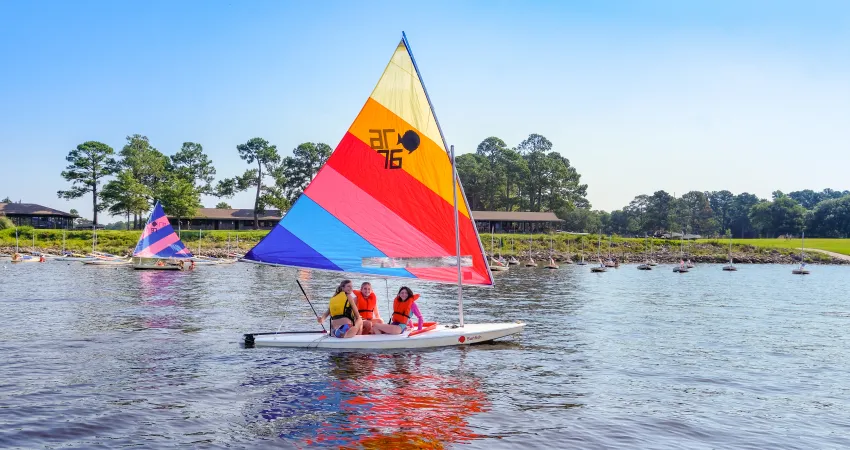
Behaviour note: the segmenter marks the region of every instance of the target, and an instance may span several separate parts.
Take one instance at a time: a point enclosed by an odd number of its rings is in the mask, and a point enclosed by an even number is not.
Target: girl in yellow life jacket
[[[331,320],[331,336],[339,338],[350,338],[356,336],[362,328],[362,320],[360,316],[352,290],[353,286],[351,280],[343,280],[337,288],[334,295],[330,300],[328,308],[322,316],[317,319],[320,324],[330,316]]]
[[[414,294],[410,288],[403,286],[394,300],[393,305],[393,311],[390,323],[386,324],[372,324],[372,334],[400,334],[405,331],[412,315],[416,316],[418,320],[418,326],[421,330],[424,320],[415,302],[419,298],[419,294]]]

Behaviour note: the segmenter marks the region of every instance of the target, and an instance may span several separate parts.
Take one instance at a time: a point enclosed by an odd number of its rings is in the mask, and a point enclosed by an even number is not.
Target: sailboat
[[[652,238],[649,238],[650,246],[650,258],[648,263],[646,263],[650,266],[654,267],[658,265],[654,257],[654,253],[653,240]]]
[[[606,272],[607,270],[606,265],[602,262],[601,253],[601,229],[598,235],[597,258],[599,266],[591,266],[591,272],[597,273]]]
[[[686,266],[688,269],[696,267],[694,266],[696,265],[692,262],[691,257],[692,253],[691,251],[692,243],[690,239],[689,239],[687,244],[688,250],[688,258],[686,261]],[[684,231],[683,234],[684,236]]]
[[[132,257],[133,268],[139,270],[180,270],[193,268],[194,264],[192,253],[184,244],[172,227],[159,201],[157,201],[143,230]]]
[[[571,259],[570,248],[570,243],[569,236],[566,240],[567,248],[566,258],[563,262],[563,263],[568,264],[573,264],[573,260]]]
[[[805,235],[803,230],[802,237],[801,245],[800,262],[800,267],[792,270],[792,274],[805,275],[810,274],[810,270],[806,269],[806,264],[804,260],[804,247]]]
[[[97,230],[93,225],[92,246],[92,251],[90,254],[91,258],[86,260],[82,260],[83,264],[95,266],[109,266],[126,265],[131,263],[131,259],[97,251],[96,252],[97,242]]]
[[[360,335],[350,338],[334,338],[323,332],[281,332],[245,335],[245,345],[264,346],[355,349],[405,349],[465,345],[489,341],[521,332],[525,326],[523,322],[464,324],[462,285],[491,286],[495,283],[456,171],[454,152],[446,143],[406,37],[402,33],[402,39],[374,90],[352,125],[316,176],[277,225],[244,256],[243,261],[308,269],[340,272],[410,280],[457,284],[459,324],[427,326],[420,333],[413,325],[399,335]]]
[[[519,260],[514,256],[515,252],[514,241],[512,236],[511,241],[511,251],[512,255],[510,257],[508,261],[508,265],[519,265]]]
[[[92,256],[87,256],[79,254],[74,253],[66,250],[66,230],[63,229],[62,253],[60,254],[63,255],[54,259],[57,261],[69,262],[74,261],[89,261],[95,258]]]
[[[604,262],[605,267],[614,267],[614,268],[618,267],[618,263],[614,261],[611,251],[612,241],[612,237],[613,236],[609,235],[608,257],[608,259]]]
[[[580,261],[576,264],[579,265],[586,265],[587,263],[585,262],[584,255],[584,245],[585,241],[584,237],[581,238],[582,244],[582,248],[580,257]]]
[[[44,259],[33,255],[24,255],[20,253],[18,232],[15,226],[15,230],[16,246],[15,253],[11,257],[10,262],[15,263],[23,263],[40,262],[44,262]]]
[[[673,268],[673,272],[678,273],[685,273],[689,272],[689,270],[685,263],[684,258],[684,230],[683,230],[680,242],[680,261],[679,265],[678,265]]]
[[[491,230],[491,254],[489,260],[489,267],[491,271],[507,271],[510,267],[499,258],[495,258],[494,245],[494,236],[492,228]]]
[[[537,263],[534,260],[532,256],[533,238],[533,233],[529,238],[529,259],[525,262],[524,266],[527,267],[537,267]]]
[[[723,266],[722,270],[725,271],[736,271],[738,270],[736,266],[734,265],[732,255],[732,238],[730,234],[729,243],[729,264],[727,265]]]
[[[549,261],[545,268],[550,269],[558,269],[559,267],[555,262],[553,256],[554,252],[552,235],[550,233],[550,256]]]
[[[646,255],[644,263],[637,266],[638,271],[639,270],[652,270],[652,265],[650,264],[650,260],[648,256],[649,255]],[[649,240],[648,236],[646,240]]]
[[[196,266],[209,265],[231,264],[237,261],[235,258],[217,258],[205,256],[201,256],[202,251],[203,229],[198,229],[198,250],[193,259],[192,260]],[[229,240],[229,234],[228,237]]]

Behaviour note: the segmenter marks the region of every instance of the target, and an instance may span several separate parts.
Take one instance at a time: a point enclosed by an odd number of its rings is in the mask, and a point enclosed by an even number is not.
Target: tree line
[[[572,231],[617,233],[626,236],[657,235],[672,232],[686,232],[705,236],[766,237],[797,235],[804,229],[809,236],[850,238],[850,191],[826,189],[821,191],[805,190],[788,193],[774,191],[770,200],[745,192],[737,195],[727,190],[707,192],[693,191],[677,197],[662,190],[649,195],[639,195],[621,209],[609,212],[594,210],[586,198],[587,184],[580,184],[581,176],[565,157],[553,150],[553,143],[540,134],[532,134],[513,148],[497,137],[488,137],[478,145],[475,152],[457,156],[457,169],[471,209],[498,211],[552,211],[566,221],[565,228]],[[127,217],[126,227],[140,228],[155,200],[160,200],[167,214],[179,218],[193,217],[201,206],[201,194],[228,199],[239,192],[250,190],[254,193],[254,226],[259,229],[258,215],[270,207],[285,210],[297,199],[331,154],[332,149],[324,143],[303,143],[294,148],[291,156],[282,157],[276,146],[259,137],[236,146],[239,155],[250,167],[241,175],[215,181],[216,170],[200,143],[185,142],[177,152],[168,156],[153,147],[146,136],[135,134],[126,138],[127,142],[118,153],[102,142],[88,141],[71,150],[66,158],[69,164],[61,174],[71,185],[70,189],[57,191],[60,198],[72,199],[91,194],[93,221],[97,224],[98,212],[107,211],[112,215]],[[222,200],[215,207],[230,208]]]
[[[508,211],[566,211],[576,208],[589,208],[590,204],[586,198],[587,184],[580,184],[581,176],[565,157],[552,150],[554,144],[540,134],[532,134],[512,149],[499,137],[488,137],[477,146],[476,152],[457,156],[456,165],[471,210]]]
[[[302,143],[294,149],[291,156],[281,157],[276,146],[261,138],[254,138],[236,147],[240,157],[253,167],[238,176],[215,181],[216,169],[200,143],[185,142],[175,154],[168,156],[152,146],[148,137],[136,134],[126,138],[127,142],[119,152],[102,142],[86,141],[70,151],[66,158],[69,164],[61,175],[72,187],[56,192],[60,198],[73,199],[91,194],[93,223],[98,225],[98,212],[107,211],[112,215],[127,217],[126,227],[140,228],[156,200],[161,201],[167,215],[179,218],[193,217],[201,206],[201,194],[229,198],[239,192],[256,189],[254,212],[255,228],[259,228],[258,216],[268,207],[286,209],[300,194],[331,153],[331,147],[322,143]],[[230,207],[224,202],[220,202],[217,207]]]
[[[600,231],[628,236],[658,235],[670,232],[685,232],[709,237],[728,236],[745,238],[762,237],[770,238],[786,235],[800,235],[804,229],[808,236],[842,238],[850,237],[850,191],[826,189],[819,192],[811,190],[796,191],[786,194],[780,191],[773,192],[770,201],[749,193],[734,194],[727,190],[707,192],[691,191],[677,198],[662,190],[649,195],[639,195],[623,208],[612,212],[592,211],[588,208],[579,208],[565,212],[561,218],[566,220],[566,228],[570,230],[592,232]]]

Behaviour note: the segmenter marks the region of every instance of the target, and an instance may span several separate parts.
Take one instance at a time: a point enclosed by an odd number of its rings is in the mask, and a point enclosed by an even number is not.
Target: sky
[[[496,135],[513,147],[533,132],[547,137],[581,174],[594,209],[620,209],[637,195],[662,190],[679,195],[690,190],[749,192],[768,199],[772,190],[850,189],[850,3],[839,1],[595,1],[591,2],[439,1],[420,2],[170,1],[4,1],[0,2],[0,196],[91,216],[91,196],[69,201],[57,198],[56,191],[70,186],[61,176],[67,153],[83,141],[97,140],[119,150],[131,134],[145,135],[162,153],[173,155],[185,141],[200,142],[218,169],[217,179],[241,174],[249,166],[238,157],[236,146],[258,136],[276,145],[284,157],[301,142],[323,142],[336,147],[371,92],[405,30],[447,140],[460,153],[472,152],[483,139]],[[251,193],[224,199],[237,209],[253,207]],[[204,197],[204,206],[213,207],[218,199]]]

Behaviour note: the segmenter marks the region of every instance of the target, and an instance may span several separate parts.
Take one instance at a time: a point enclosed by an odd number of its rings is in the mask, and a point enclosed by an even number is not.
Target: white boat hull
[[[28,258],[17,259],[19,260],[11,259],[11,263],[35,263],[40,262],[40,259],[38,258],[26,257]]]
[[[254,336],[254,347],[287,347],[374,350],[430,348],[467,345],[489,341],[521,332],[524,328],[525,324],[521,322],[516,323],[467,324],[462,328],[454,326],[437,325],[436,329],[409,337],[409,330],[400,335],[361,335],[350,338],[335,338],[323,333],[297,333],[262,335]]]
[[[101,265],[110,266],[127,265],[131,263],[130,259],[124,260],[110,260],[96,259],[89,261],[84,261],[84,264],[89,265]]]

